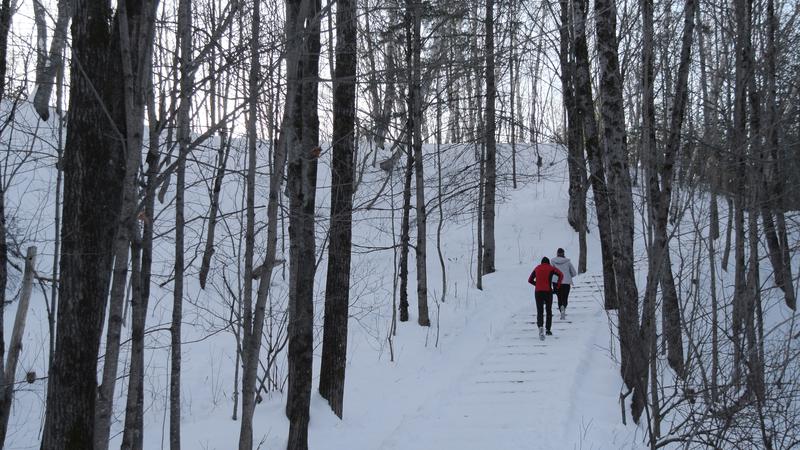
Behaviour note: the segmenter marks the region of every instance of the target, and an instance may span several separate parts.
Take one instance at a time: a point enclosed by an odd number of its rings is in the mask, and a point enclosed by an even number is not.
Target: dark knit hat
[[[549,264],[550,262],[549,258],[547,257],[543,257],[541,261],[542,264]]]

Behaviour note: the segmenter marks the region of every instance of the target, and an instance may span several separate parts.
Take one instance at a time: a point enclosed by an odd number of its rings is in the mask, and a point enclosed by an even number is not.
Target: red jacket
[[[534,268],[533,272],[529,275],[528,283],[534,285],[536,292],[552,292],[551,279],[554,274],[558,276],[557,287],[560,290],[563,274],[560,270],[549,264],[540,264]]]

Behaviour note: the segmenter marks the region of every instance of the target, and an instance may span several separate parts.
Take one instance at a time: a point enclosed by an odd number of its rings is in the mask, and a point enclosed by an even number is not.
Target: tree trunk
[[[516,22],[517,6],[516,1],[512,0],[510,5],[512,22],[510,26],[510,42],[509,75],[510,79],[509,84],[510,91],[509,95],[510,105],[510,133],[511,149],[512,171],[512,185],[513,189],[517,189],[517,166],[516,159],[517,154],[516,141],[517,119],[516,115],[515,102],[518,89],[518,82],[519,74],[515,74],[517,56],[516,55],[516,45],[515,38],[518,32],[517,21]]]
[[[99,387],[96,408],[94,450],[106,450],[108,446],[115,388],[117,377],[128,265],[129,250],[133,239],[137,237],[139,232],[136,222],[138,206],[137,177],[141,160],[144,121],[145,93],[152,70],[152,48],[156,2],[127,2],[123,0],[119,4],[118,16],[124,88],[125,117],[127,133],[125,137],[126,158],[122,205],[114,248],[115,259],[109,306],[109,313],[102,383]]]
[[[287,82],[287,94],[286,107],[288,111],[285,127],[287,150],[287,189],[290,199],[289,212],[290,258],[288,348],[288,396],[286,410],[290,423],[287,449],[292,450],[306,450],[312,381],[313,333],[313,304],[315,264],[315,237],[314,217],[317,163],[320,152],[319,145],[319,121],[317,111],[318,64],[320,47],[319,0],[287,0],[286,24],[288,41],[286,50]]]
[[[15,376],[19,355],[22,349],[22,341],[32,289],[35,269],[35,263],[37,248],[31,245],[27,250],[22,282],[22,286],[10,342],[8,356],[4,374],[5,384],[0,385],[0,447],[4,444],[7,432],[14,392],[15,382]],[[1,363],[0,369],[3,369]]]
[[[253,325],[253,305],[252,290],[254,268],[255,224],[255,189],[258,136],[257,132],[259,88],[260,78],[259,70],[260,64],[260,0],[256,0],[253,4],[251,27],[250,58],[248,85],[248,108],[247,127],[248,161],[246,177],[246,205],[245,244],[242,304],[242,335],[243,339],[242,350],[244,364],[242,382],[242,416],[239,445],[239,450],[249,450],[253,448],[252,427],[252,418],[255,406],[255,390],[258,358],[252,357],[259,352],[261,343],[261,331],[256,335]]]
[[[413,157],[410,142],[406,147],[406,166],[404,170],[403,209],[403,213],[401,221],[401,249],[399,262],[400,266],[399,274],[400,280],[400,300],[399,304],[400,316],[399,321],[404,322],[409,320],[408,283],[408,265],[409,243],[410,214],[411,182],[413,171]],[[410,140],[411,134],[407,134]]]
[[[243,343],[242,415],[242,425],[240,433],[239,449],[252,449],[252,420],[258,395],[255,388],[264,322],[266,318],[266,306],[270,291],[270,285],[273,271],[276,265],[277,242],[278,232],[278,215],[282,183],[286,160],[285,135],[280,135],[280,140],[273,153],[272,173],[270,179],[269,197],[267,208],[267,245],[265,259],[263,265],[256,269],[255,277],[259,278],[259,283],[253,315],[252,327],[249,339]],[[284,124],[289,124],[289,117],[284,115]]]
[[[218,158],[217,171],[214,180],[211,196],[211,200],[206,241],[199,273],[199,277],[201,288],[205,289],[207,278],[210,268],[211,259],[215,251],[215,232],[217,217],[219,210],[219,199],[228,158],[230,153],[231,141],[227,137],[227,132],[223,129],[219,132],[220,142],[218,152]]]
[[[600,141],[597,123],[594,112],[587,41],[585,29],[588,4],[588,0],[578,0],[573,3],[574,48],[575,56],[575,98],[578,121],[583,127],[583,138],[590,171],[590,178],[594,199],[601,245],[601,252],[603,264],[604,294],[604,306],[606,310],[617,309],[618,303],[612,244],[613,240],[611,217],[612,211],[606,183],[605,169],[600,150]],[[621,354],[623,375],[627,370],[627,362],[630,349],[623,345]]]
[[[121,450],[143,450],[144,382],[144,339],[150,288],[151,271],[153,256],[154,222],[155,218],[155,202],[159,162],[160,129],[156,118],[152,86],[148,89],[149,139],[147,158],[147,181],[144,197],[144,216],[141,240],[136,235],[132,244],[132,292],[131,355],[124,429]]]
[[[785,179],[784,162],[780,154],[780,144],[779,140],[781,124],[777,103],[777,48],[775,44],[776,35],[779,25],[775,10],[774,0],[767,0],[767,38],[765,79],[766,77],[767,121],[765,128],[766,147],[770,150],[767,156],[769,163],[764,167],[767,171],[763,191],[766,201],[762,213],[769,251],[769,255],[774,271],[775,284],[782,289],[787,306],[793,310],[797,307],[792,276],[790,250],[786,241],[785,206]],[[776,220],[771,220],[774,212]]]
[[[67,30],[71,16],[76,5],[74,0],[59,0],[57,10],[58,10],[54,33],[49,54],[40,54],[39,58],[43,58],[44,62],[36,72],[36,90],[33,101],[34,107],[39,117],[46,121],[49,117],[49,103],[54,83],[58,73],[63,69],[63,55],[66,42]],[[1,64],[5,64],[6,54],[0,53]],[[0,24],[5,17],[0,12]],[[3,0],[4,5],[11,2]]]
[[[586,165],[582,140],[582,127],[576,101],[575,86],[575,66],[573,52],[572,23],[570,11],[569,0],[559,0],[561,25],[559,29],[560,37],[560,62],[563,105],[566,112],[566,120],[565,129],[567,137],[567,162],[569,174],[569,199],[568,222],[573,229],[579,233],[579,254],[578,273],[586,273],[587,263],[586,235],[587,229],[586,193],[587,188]]]
[[[79,0],[74,3],[72,34],[72,61],[68,117],[68,133],[64,153],[64,193],[61,260],[56,347],[48,381],[46,414],[41,449],[85,449],[93,447],[98,351],[103,326],[112,260],[113,241],[116,233],[121,205],[125,163],[124,154],[120,144],[126,134],[122,109],[123,97],[118,35],[110,23],[111,9],[105,1]]]
[[[4,446],[6,435],[8,418],[10,414],[11,404],[11,395],[6,395],[2,392],[9,391],[13,381],[14,371],[10,371],[10,377],[6,377],[4,364],[5,356],[4,325],[4,316],[6,299],[8,250],[7,243],[7,230],[5,208],[5,189],[0,185],[0,387],[2,391],[0,395],[0,449]],[[0,98],[4,97],[5,88],[8,40],[12,12],[10,0],[3,0],[0,4]]]
[[[750,0],[734,0],[734,10],[736,33],[736,74],[734,89],[734,119],[731,143],[732,147],[731,152],[735,157],[734,200],[735,213],[734,218],[735,240],[735,280],[731,329],[734,351],[733,384],[741,383],[741,372],[744,356],[744,349],[742,339],[743,327],[745,326],[748,297],[745,269],[745,242],[744,217],[745,196],[747,180],[746,173],[747,119],[747,90],[751,73],[748,65],[751,48],[750,31]]]
[[[334,82],[333,153],[331,171],[331,204],[329,256],[327,272],[322,354],[319,387],[320,396],[327,399],[336,416],[342,419],[347,348],[352,230],[353,184],[353,163],[355,123],[355,88],[357,61],[357,25],[356,4],[355,0],[339,0],[337,4],[336,21],[337,26],[335,75]]]
[[[618,60],[618,46],[616,34],[616,0],[596,0],[594,4],[600,74],[599,87],[601,104],[600,109],[603,127],[603,145],[607,152],[606,159],[608,163],[608,186],[612,217],[612,227],[615,236],[613,248],[614,267],[619,305],[619,332],[622,347],[630,347],[630,375],[638,378],[633,394],[632,416],[637,423],[646,403],[647,349],[638,339],[638,297],[633,260],[634,215],[630,174],[628,169],[627,150],[622,83]]]
[[[411,55],[412,61],[409,100],[414,157],[417,239],[415,251],[416,257],[418,312],[418,324],[422,326],[430,326],[427,295],[427,217],[425,202],[421,124],[423,119],[421,81],[421,54],[422,50],[421,39],[421,5],[419,0],[408,0],[406,6],[410,10],[413,33],[411,37]]]
[[[181,445],[180,423],[181,413],[181,347],[182,309],[185,265],[184,260],[184,229],[185,225],[184,208],[186,157],[189,150],[190,138],[190,117],[191,95],[193,87],[192,52],[192,5],[190,0],[180,0],[178,6],[178,31],[180,51],[180,101],[176,117],[177,123],[177,135],[179,150],[176,173],[175,222],[175,253],[173,303],[171,328],[171,345],[169,433],[170,450],[179,450]]]
[[[442,231],[444,219],[443,206],[443,202],[444,198],[442,182],[442,172],[441,151],[442,129],[441,119],[442,113],[442,104],[441,91],[439,88],[437,79],[437,110],[436,133],[437,176],[438,211],[439,215],[439,219],[437,225],[437,241],[436,243],[438,256],[442,273],[442,291],[440,295],[440,302],[444,303],[446,298],[447,290],[447,277],[446,266],[441,244]]]
[[[496,174],[496,159],[495,112],[496,92],[495,79],[494,13],[494,0],[487,0],[485,24],[486,34],[486,92],[487,96],[486,101],[485,136],[486,147],[484,203],[483,208],[483,225],[484,229],[483,236],[483,274],[493,273],[495,269],[495,238],[494,234],[495,222]]]
[[[668,136],[663,155],[659,154],[655,144],[655,118],[653,98],[652,55],[652,40],[646,37],[652,34],[652,2],[643,10],[650,29],[643,29],[646,44],[650,40],[649,53],[649,75],[645,81],[647,101],[643,107],[645,120],[648,124],[646,142],[649,142],[650,164],[649,188],[651,217],[655,231],[651,250],[647,284],[644,302],[644,309],[641,334],[644,339],[655,336],[646,329],[655,326],[655,305],[657,284],[661,285],[663,298],[664,332],[668,346],[668,361],[679,377],[684,376],[683,351],[678,300],[672,272],[667,231],[675,163],[679,150],[681,133],[688,97],[688,81],[694,32],[694,23],[696,0],[687,0],[684,9],[685,18],[677,83],[675,91],[675,99],[672,106]]]

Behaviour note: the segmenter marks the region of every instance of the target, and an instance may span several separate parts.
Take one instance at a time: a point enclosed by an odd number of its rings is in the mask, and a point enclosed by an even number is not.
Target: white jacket
[[[572,284],[572,278],[577,275],[577,272],[571,263],[570,258],[556,256],[550,259],[552,265],[559,269],[563,273],[563,277],[562,284]]]

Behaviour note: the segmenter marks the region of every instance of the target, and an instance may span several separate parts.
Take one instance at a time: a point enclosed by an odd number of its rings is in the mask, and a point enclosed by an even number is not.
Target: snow
[[[546,164],[537,178],[533,147],[520,144],[520,171],[528,175],[515,191],[506,177],[502,179],[497,212],[497,272],[484,277],[484,290],[474,288],[475,224],[470,218],[473,196],[456,196],[446,205],[442,247],[447,265],[447,297],[441,304],[441,271],[436,254],[435,237],[438,209],[429,205],[428,281],[431,328],[417,326],[413,250],[409,288],[411,320],[398,324],[391,361],[388,337],[392,307],[393,251],[360,251],[354,255],[344,419],[340,421],[316,392],[321,344],[315,348],[314,380],[309,431],[310,449],[327,449],[534,449],[543,448],[617,449],[643,447],[641,429],[621,424],[619,393],[622,386],[610,319],[602,305],[598,233],[589,234],[589,272],[575,278],[566,322],[554,315],[553,334],[543,342],[538,339],[532,288],[526,281],[531,270],[542,256],[554,256],[556,248],[563,247],[577,266],[577,236],[566,222],[567,186],[565,153],[557,146],[539,146]],[[187,449],[229,449],[237,446],[240,422],[232,420],[235,358],[235,340],[224,324],[230,313],[229,298],[219,289],[200,290],[190,273],[184,323],[182,441]],[[145,449],[166,448],[169,362],[167,325],[171,307],[169,284],[159,287],[169,276],[171,243],[168,237],[157,242],[154,288],[150,311],[145,389]],[[46,385],[40,381],[17,393],[9,433],[8,449],[38,448]],[[280,390],[270,390],[255,410],[254,441],[264,449],[284,449],[289,425],[284,415],[285,398]],[[392,231],[388,208],[392,198],[387,191],[371,211],[360,211],[355,217],[354,243],[361,247],[392,247]],[[47,331],[44,299],[39,291],[32,308],[20,370],[46,371]],[[446,189],[476,174],[459,172],[459,167],[474,163],[471,147],[450,147],[444,173]],[[222,269],[235,276],[238,242],[223,234],[219,242],[211,277],[219,282]],[[383,172],[369,168],[356,196],[356,204],[366,204],[381,187]],[[111,448],[120,445],[127,379],[118,382]],[[321,341],[325,260],[317,271],[315,342]],[[242,183],[230,177],[223,188],[223,213],[238,209]],[[197,182],[186,200],[197,217],[205,214],[206,186]],[[281,317],[285,299],[285,282],[278,276],[273,287],[275,317]],[[328,166],[320,166],[320,212],[326,218]],[[171,228],[171,204],[162,204],[158,220],[164,230]],[[501,173],[509,173],[510,146],[501,146]],[[435,173],[432,163],[425,176],[430,180],[427,199],[435,195]],[[198,222],[189,239],[202,241],[203,229]],[[286,365],[281,357],[276,367],[281,387]],[[121,353],[121,375],[127,370],[128,347]],[[403,180],[395,173],[391,188],[396,195]],[[218,229],[235,236],[240,223]],[[48,274],[50,261],[40,259],[39,271]],[[48,180],[52,174],[39,167],[37,177]],[[196,158],[214,158],[214,152],[209,149]],[[6,309],[6,331],[14,307]],[[399,212],[395,217],[395,232],[399,231]],[[320,230],[327,228],[326,220],[319,220]]]

